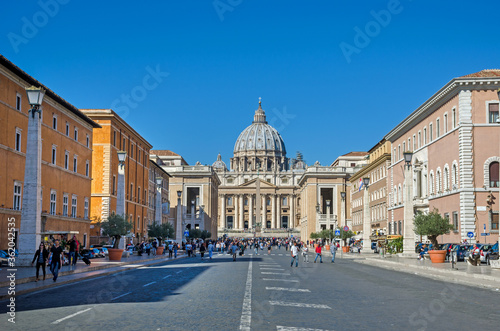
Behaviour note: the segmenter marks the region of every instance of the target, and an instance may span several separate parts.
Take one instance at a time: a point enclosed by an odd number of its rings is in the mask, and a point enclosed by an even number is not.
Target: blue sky
[[[3,4],[0,25],[0,53],[78,108],[113,108],[157,149],[168,149],[182,155],[190,163],[212,164],[219,152],[228,164],[239,133],[250,124],[260,96],[268,119],[283,137],[290,158],[300,150],[309,165],[317,160],[326,165],[347,152],[368,150],[396,125],[452,78],[486,69],[498,68],[500,49],[498,39],[500,4],[496,2],[474,4],[467,1],[444,2],[409,0],[393,1],[269,1],[253,0],[165,1],[98,1],[43,0],[39,1],[10,1]]]

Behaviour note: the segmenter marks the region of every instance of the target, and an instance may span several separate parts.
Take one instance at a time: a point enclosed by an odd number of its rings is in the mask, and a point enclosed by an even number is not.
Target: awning
[[[41,232],[40,235],[58,235],[75,234],[79,234],[79,231],[44,231],[46,232]]]

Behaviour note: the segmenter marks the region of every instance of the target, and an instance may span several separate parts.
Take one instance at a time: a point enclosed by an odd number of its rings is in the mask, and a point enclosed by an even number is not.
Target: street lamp
[[[365,176],[362,180],[365,187],[363,201],[363,231],[362,235],[363,245],[363,251],[368,253],[371,248],[371,242],[370,238],[371,226],[370,210],[369,197],[369,188],[370,178]]]
[[[365,177],[361,180],[363,181],[363,186],[364,184],[365,188],[368,188],[369,186],[370,179],[369,177]]]
[[[341,194],[341,198],[343,202],[344,201],[346,196],[346,193],[344,192],[339,193]]]
[[[177,201],[176,214],[177,221],[176,222],[176,241],[180,243],[181,242],[183,241],[184,237],[184,232],[182,219],[181,200],[182,191],[178,189],[177,193],[177,197],[178,197]]]
[[[405,166],[409,168],[411,167],[411,163],[413,154],[411,151],[407,151],[403,152],[403,153],[405,164]]]
[[[155,181],[156,183],[156,190],[157,188],[156,195],[156,200],[155,217],[155,221],[158,225],[162,223],[162,210],[161,206],[162,200],[162,190],[163,178],[161,177],[156,177]]]
[[[409,151],[403,152],[405,165],[404,178],[404,216],[403,251],[403,256],[412,256],[414,253],[415,242],[414,225],[413,223],[414,211],[412,194],[413,189],[413,185],[412,170],[411,171],[412,164],[411,164],[413,153]]]
[[[33,115],[28,117],[27,145],[26,149],[24,181],[23,196],[21,218],[19,242],[19,265],[29,266],[40,241],[41,223],[41,156],[42,150],[41,127],[41,106],[45,92],[42,88],[31,86],[26,91],[31,108],[29,111]],[[39,116],[34,115],[37,111]]]
[[[122,167],[125,163],[126,157],[127,152],[125,151],[119,151],[117,152],[119,163]]]
[[[497,91],[497,95],[499,99],[499,106],[500,104],[500,87]],[[496,121],[499,125],[500,123],[500,110],[499,112],[499,116],[498,116]],[[500,231],[499,234],[499,238],[498,238],[500,241]],[[499,182],[500,180],[500,172],[499,174]],[[499,167],[499,173],[500,171],[500,165]],[[500,213],[500,209],[499,207],[499,211]],[[500,146],[500,143],[499,144]]]

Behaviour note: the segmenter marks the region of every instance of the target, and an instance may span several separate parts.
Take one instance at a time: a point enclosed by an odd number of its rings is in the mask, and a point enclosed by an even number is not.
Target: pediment
[[[256,188],[257,184],[257,179],[253,179],[249,181],[240,185],[239,186],[239,187],[252,188]],[[263,179],[258,179],[260,183],[260,188],[276,188],[278,187],[266,181],[261,180]]]

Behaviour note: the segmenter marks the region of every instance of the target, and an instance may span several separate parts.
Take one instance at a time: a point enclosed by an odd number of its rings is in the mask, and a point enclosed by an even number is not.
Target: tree
[[[211,232],[207,231],[208,230],[204,230],[202,231],[201,232],[201,233],[199,237],[204,240],[211,237]]]
[[[148,225],[148,236],[151,237],[159,238],[161,244],[161,240],[167,238],[167,239],[174,236],[174,230],[173,226],[169,223],[158,224],[155,222],[151,223],[153,224]]]
[[[431,242],[434,250],[438,247],[437,237],[441,235],[449,233],[453,229],[453,225],[448,222],[450,221],[446,218],[443,218],[439,213],[437,209],[435,209],[427,215],[418,211],[414,219],[414,232],[419,235],[423,236],[427,236]]]
[[[126,235],[133,228],[133,224],[128,221],[128,217],[124,217],[120,215],[117,215],[113,212],[106,220],[99,223],[99,224],[104,235],[115,238],[113,248],[117,249],[119,247],[120,237]]]
[[[354,236],[354,234],[351,230],[347,231],[343,231],[339,226],[338,231],[339,229],[341,234],[340,236],[340,240],[341,238],[344,242],[344,246],[348,245],[347,244],[346,240]]]
[[[201,230],[197,229],[189,229],[189,238],[193,239],[198,238],[202,237],[201,236]]]

